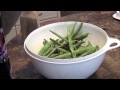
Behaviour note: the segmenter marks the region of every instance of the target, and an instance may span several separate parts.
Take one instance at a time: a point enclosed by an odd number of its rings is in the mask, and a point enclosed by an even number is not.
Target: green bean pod
[[[86,47],[91,46],[93,45],[88,41],[88,43]]]
[[[89,33],[84,33],[80,35],[74,38],[74,39],[81,40],[86,39],[84,38],[88,37]]]
[[[52,50],[54,48],[50,47],[49,47],[47,51],[43,54],[43,56],[47,56]]]
[[[68,40],[69,47],[72,54],[72,57],[75,58],[76,57],[76,53],[74,52],[74,48],[72,42],[73,42],[72,39],[72,33],[68,25],[67,28]]]
[[[46,39],[44,39],[43,44],[44,46],[48,41]]]
[[[75,27],[77,23],[76,21],[74,25],[73,23],[72,32],[73,34],[74,32]],[[65,40],[62,39],[58,41],[60,42],[58,43],[61,43]],[[67,34],[66,36],[62,38],[66,39],[68,38],[68,35]]]
[[[56,56],[58,56],[58,54],[53,54],[48,57],[53,58]]]
[[[77,36],[81,29],[83,25],[83,22],[81,22],[81,23],[77,29],[73,35],[72,33],[72,36],[73,38]]]
[[[91,49],[84,53],[79,56],[81,57],[94,53],[96,51],[96,47],[92,47]]]
[[[85,47],[75,50],[76,55],[79,54],[84,54],[82,53],[89,51],[87,50],[91,50],[92,47],[91,46],[89,47]],[[70,53],[66,53],[61,55],[59,55],[53,58],[58,59],[63,59],[72,58],[72,56],[71,51]]]
[[[90,46],[88,47],[84,47],[80,48],[75,51],[77,55],[78,54],[82,54],[87,51],[91,49],[93,47]]]
[[[66,53],[70,52],[62,48],[57,47],[58,50],[65,53]]]
[[[80,41],[74,45],[77,49],[79,46],[80,48],[81,44],[86,43],[84,41]]]
[[[54,43],[50,41],[46,43],[41,49],[38,54],[38,55],[42,56],[48,49],[48,48]]]
[[[56,48],[55,48],[45,57],[48,57],[52,55],[56,50]]]
[[[50,39],[53,43],[59,45],[57,46],[62,45],[60,43],[55,40],[51,38]]]
[[[73,35],[74,33],[74,31],[77,23],[76,21],[73,25],[71,31]]]
[[[64,42],[60,44],[62,45],[58,46],[61,48],[66,46],[67,44],[68,43]]]
[[[72,58],[72,56],[71,52],[69,53],[68,53],[56,56],[56,57],[53,58],[57,59],[63,59]]]
[[[80,49],[84,48],[86,47],[81,45],[81,46],[77,48]]]
[[[75,39],[71,40],[74,42],[71,43],[75,44],[79,42],[78,40],[73,40]]]
[[[61,39],[57,42],[62,43],[65,41],[64,38],[65,39],[67,40],[68,36],[66,35],[67,36],[63,37],[64,39],[63,39]]]
[[[67,42],[68,42],[67,39],[66,39],[55,32],[50,30],[50,32],[51,32],[63,40]]]
[[[97,44],[96,46],[96,51],[98,51],[99,50],[99,46]]]

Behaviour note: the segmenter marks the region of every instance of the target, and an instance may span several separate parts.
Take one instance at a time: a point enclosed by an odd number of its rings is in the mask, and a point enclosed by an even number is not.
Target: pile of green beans
[[[83,40],[89,36],[89,33],[84,33],[80,34],[81,28],[82,30],[83,22],[81,22],[79,26],[76,29],[76,26],[77,22],[75,22],[72,27],[71,29],[69,25],[66,25],[67,33],[68,34],[64,37],[63,37],[57,33],[53,31],[50,30],[50,32],[57,36],[60,39],[53,40],[55,39],[50,38],[50,40],[48,40],[44,39],[43,44],[44,45],[39,52],[38,55],[43,56],[48,58],[63,59],[68,59],[72,58],[83,57],[87,55],[91,54],[97,51],[98,49],[99,51],[99,47],[97,44],[94,48],[92,45],[88,40],[88,44],[86,46],[85,43],[87,43]]]

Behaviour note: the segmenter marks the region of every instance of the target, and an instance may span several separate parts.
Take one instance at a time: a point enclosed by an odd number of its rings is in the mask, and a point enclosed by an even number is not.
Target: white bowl
[[[113,13],[113,18],[118,19],[116,20],[120,20],[120,11],[117,11],[114,15]]]
[[[41,27],[35,30],[29,34],[24,43],[24,48],[27,54],[32,58],[31,60],[36,68],[41,74],[47,78],[52,79],[85,79],[92,75],[100,66],[104,59],[105,55],[105,54],[108,50],[116,48],[120,46],[120,41],[117,39],[112,38],[108,37],[107,33],[101,28],[97,26],[87,23],[83,23],[83,26],[80,32],[83,33],[87,32],[90,33],[91,33],[85,40],[86,42],[89,41],[91,42],[93,46],[98,45],[99,45],[100,48],[101,49],[96,52],[92,54],[88,55],[84,57],[75,58],[69,59],[60,59],[46,58],[38,55],[39,50],[40,50],[43,45],[43,39],[47,39],[52,38],[56,39],[57,37],[48,30],[50,30],[54,31],[58,33],[63,36],[67,35],[66,24],[68,24],[71,26],[76,22],[72,21],[68,21],[66,22],[60,22],[47,25]],[[116,45],[111,47],[109,46],[113,43],[116,43]],[[77,28],[78,26],[81,22],[78,22],[77,24]]]

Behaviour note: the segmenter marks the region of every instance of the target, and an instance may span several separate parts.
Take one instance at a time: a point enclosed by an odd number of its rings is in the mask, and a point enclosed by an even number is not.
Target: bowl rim
[[[72,23],[77,21],[66,21],[64,22],[58,22],[45,25],[38,28],[30,33],[27,37],[24,42],[24,48],[28,55],[37,60],[44,62],[58,64],[71,64],[75,63],[88,61],[97,57],[105,53],[106,51],[107,42],[109,37],[107,33],[101,28],[93,24],[84,22],[83,23],[91,26],[95,28],[98,28],[98,30],[102,30],[100,31],[106,35],[106,40],[107,40],[103,47],[99,50],[89,55],[82,57],[77,58],[65,59],[60,59],[48,58],[41,56],[35,54],[28,49],[30,48],[27,48],[26,44],[27,46],[27,41],[32,35],[33,34],[38,32],[40,28],[41,28],[41,29],[46,27],[46,26],[58,24],[64,23],[68,22],[67,23],[71,22],[69,23],[73,22]],[[76,22],[80,22],[80,23],[82,22],[78,21]]]

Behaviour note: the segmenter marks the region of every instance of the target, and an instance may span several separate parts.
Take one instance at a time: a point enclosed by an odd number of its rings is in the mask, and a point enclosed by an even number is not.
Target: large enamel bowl
[[[92,75],[94,73],[95,73],[98,68],[99,68],[103,61],[106,53],[109,50],[116,48],[120,46],[120,42],[118,39],[110,38],[105,31],[101,28],[95,25],[88,23],[84,23],[82,28],[80,32],[83,33],[87,32],[91,34],[85,39],[86,42],[89,41],[91,42],[93,46],[98,45],[99,45],[100,49],[96,52],[92,54],[88,55],[84,57],[75,58],[69,59],[60,59],[46,58],[41,56],[37,56],[39,51],[43,45],[43,39],[47,39],[52,38],[54,39],[58,38],[58,37],[51,33],[49,30],[51,30],[56,32],[63,36],[67,35],[66,24],[68,24],[71,26],[76,22],[72,21],[68,21],[66,22],[61,22],[49,24],[41,27],[33,31],[29,34],[25,40],[24,44],[24,48],[26,52],[31,58],[31,60],[34,65],[39,72],[44,76],[49,79],[85,79]],[[109,46],[114,43],[116,43],[117,44],[113,46]],[[77,25],[78,26],[81,22],[78,22]]]

